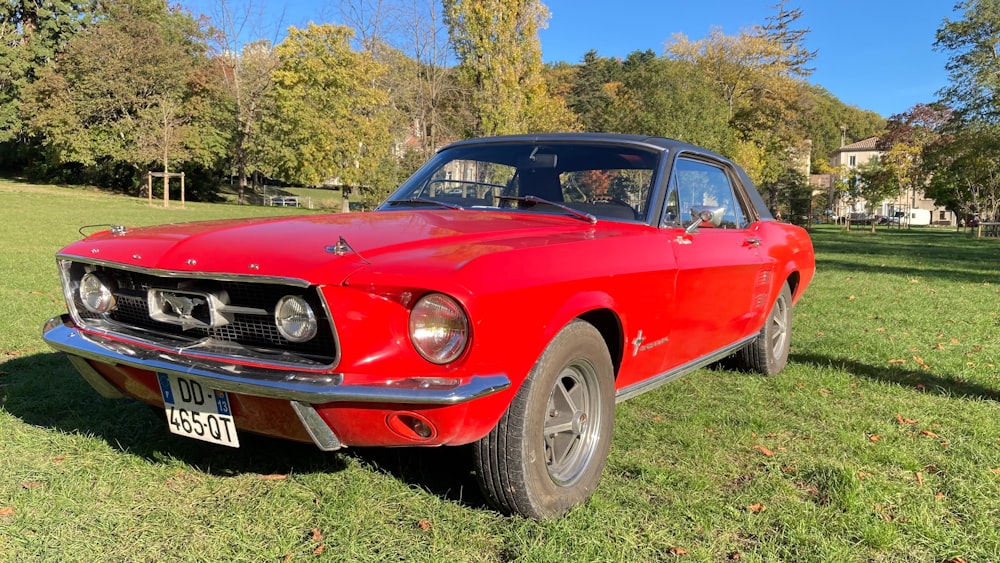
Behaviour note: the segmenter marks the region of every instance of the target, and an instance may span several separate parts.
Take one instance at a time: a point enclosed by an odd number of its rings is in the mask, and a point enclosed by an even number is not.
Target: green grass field
[[[185,209],[150,207],[142,200],[85,191],[0,181],[0,390],[0,560],[105,561],[732,561],[1000,561],[1000,338],[1000,242],[937,229],[846,232],[828,225],[813,232],[819,273],[796,310],[790,363],[781,375],[767,378],[709,368],[618,406],[616,432],[606,474],[593,500],[559,520],[543,523],[498,515],[485,506],[468,467],[468,449],[319,451],[312,447],[246,436],[238,451],[170,435],[161,414],[135,402],[105,400],[87,386],[64,358],[46,347],[39,336],[42,321],[65,310],[53,259],[57,249],[79,237],[79,226],[112,223],[134,225],[265,214],[303,213],[307,210],[191,204]]]

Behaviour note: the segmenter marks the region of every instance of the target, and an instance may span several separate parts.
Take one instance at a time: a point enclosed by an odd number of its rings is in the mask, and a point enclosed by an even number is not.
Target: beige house
[[[895,218],[904,224],[921,225],[955,225],[956,218],[954,213],[936,205],[934,201],[925,197],[922,189],[910,188],[892,198],[887,199],[873,206],[862,200],[850,202],[839,199],[834,191],[835,179],[830,177],[826,182],[830,187],[831,210],[836,217],[861,217],[873,214],[881,217]],[[878,137],[870,137],[854,143],[844,145],[830,154],[830,164],[833,168],[849,171],[865,164],[881,155],[878,145]]]

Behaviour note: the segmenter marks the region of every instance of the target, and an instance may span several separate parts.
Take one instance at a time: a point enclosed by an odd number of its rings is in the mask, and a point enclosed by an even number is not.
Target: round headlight
[[[92,313],[100,314],[104,314],[112,310],[115,305],[115,297],[112,289],[101,277],[91,272],[84,275],[80,281],[79,290],[79,296],[82,303],[85,308]]]
[[[412,309],[409,320],[409,332],[411,341],[420,355],[429,361],[438,364],[444,364],[455,360],[462,354],[468,342],[469,332],[469,323],[462,307],[453,299],[442,294],[433,293],[421,298]]]
[[[317,334],[318,325],[315,314],[307,302],[301,296],[285,296],[279,300],[275,310],[275,319],[276,325],[281,335],[288,340],[294,342],[304,342],[309,340]]]

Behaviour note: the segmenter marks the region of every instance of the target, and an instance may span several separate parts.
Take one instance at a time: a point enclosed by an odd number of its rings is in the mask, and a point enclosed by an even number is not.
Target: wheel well
[[[800,272],[796,271],[790,274],[785,282],[788,284],[791,294],[795,297],[800,280]]]
[[[616,378],[618,374],[622,359],[622,353],[624,345],[623,338],[623,333],[620,321],[617,315],[612,311],[608,309],[596,309],[580,315],[579,318],[594,326],[602,336],[608,348],[613,364]]]

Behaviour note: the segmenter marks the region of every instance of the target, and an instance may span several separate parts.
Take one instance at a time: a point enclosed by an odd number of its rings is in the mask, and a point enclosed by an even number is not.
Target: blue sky
[[[787,8],[801,7],[804,13],[797,27],[811,29],[806,39],[807,48],[818,51],[810,81],[825,88],[846,103],[887,116],[907,110],[915,104],[935,101],[937,91],[947,83],[946,54],[932,50],[936,32],[944,18],[958,19],[951,0],[789,0]],[[623,57],[636,50],[650,49],[662,55],[666,42],[676,33],[683,33],[691,39],[701,39],[715,26],[730,36],[754,25],[763,25],[778,0],[542,0],[552,14],[547,28],[540,32],[544,61],[579,63],[586,52],[594,48],[600,56]],[[265,17],[276,21],[283,16],[284,25],[304,25],[310,21],[336,23],[337,0],[255,1],[255,5],[264,7]],[[193,12],[210,13],[219,0],[181,0]],[[240,5],[240,0],[228,0],[231,5]]]

